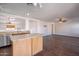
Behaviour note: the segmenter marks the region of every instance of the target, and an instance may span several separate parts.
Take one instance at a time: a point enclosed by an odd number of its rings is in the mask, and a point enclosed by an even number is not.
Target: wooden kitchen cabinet
[[[38,49],[37,47],[38,51],[39,52],[43,50],[43,37],[39,36],[38,39]]]
[[[18,40],[13,42],[12,44],[13,50],[13,56],[30,56],[31,54],[31,40],[29,39],[21,39],[23,40]]]
[[[43,40],[41,36],[35,36],[37,37],[33,37],[32,40],[32,55],[34,55],[43,50]]]
[[[13,40],[12,41],[12,46],[13,50],[12,48],[13,54],[12,52],[13,56],[29,56],[34,55],[38,53],[43,50],[43,40],[42,36],[38,35],[30,36],[26,37],[25,34],[23,38],[23,35],[21,39],[21,35],[17,37],[17,35],[16,35],[13,37],[17,39]]]
[[[38,51],[38,38],[37,37],[33,37],[32,40],[32,55],[35,55]]]

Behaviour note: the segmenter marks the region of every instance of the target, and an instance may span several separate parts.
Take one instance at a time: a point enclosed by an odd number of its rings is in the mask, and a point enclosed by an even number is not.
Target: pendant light
[[[16,26],[14,22],[13,24],[11,21],[12,20],[9,16],[8,19],[9,20],[7,24],[6,25],[6,29],[9,30],[15,30]]]

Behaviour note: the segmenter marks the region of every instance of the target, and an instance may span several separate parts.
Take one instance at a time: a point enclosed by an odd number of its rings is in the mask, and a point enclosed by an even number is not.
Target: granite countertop
[[[0,36],[1,36],[5,35],[4,36],[8,35],[10,37],[11,41],[15,41],[19,40],[32,38],[36,36],[42,36],[42,35],[38,33],[30,34],[29,31],[2,31],[1,33],[0,31]]]
[[[28,34],[16,35],[11,36],[13,35],[9,36],[11,37],[11,41],[14,41],[27,39],[32,38],[36,36],[42,36],[42,35],[38,33],[33,33],[35,34]]]
[[[2,31],[1,33],[0,31],[0,35],[9,34],[13,35],[24,34],[30,34],[30,32],[28,31]]]

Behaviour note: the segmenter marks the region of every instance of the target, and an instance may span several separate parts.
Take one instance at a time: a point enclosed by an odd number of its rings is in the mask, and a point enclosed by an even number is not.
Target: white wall
[[[0,30],[7,30],[6,27],[6,23],[8,23],[10,21],[16,25],[16,28],[13,30],[21,30],[25,29],[25,19],[13,16],[14,15],[6,14],[2,14],[4,13],[0,14]],[[10,19],[14,19],[15,20],[10,20]]]
[[[39,33],[45,36],[47,35],[51,35],[52,33],[52,23],[48,22],[42,21],[35,19],[29,18],[29,20],[27,21],[29,25],[28,29],[32,32],[30,33]],[[31,23],[30,21],[34,22],[36,23]],[[46,26],[46,27],[43,26],[47,25]],[[31,29],[30,27],[31,24]],[[27,25],[27,24],[26,23],[26,25]],[[27,27],[26,26],[26,28],[27,28]]]
[[[55,23],[55,33],[54,34],[62,35],[69,36],[79,37],[79,23],[78,19],[79,19],[79,18],[78,18],[74,19],[73,20],[73,21],[67,21],[69,22],[63,23]],[[74,21],[74,20],[76,20],[78,21]]]
[[[17,24],[18,25],[18,30],[20,30],[20,29],[24,30],[24,31],[28,31],[28,30],[31,31],[31,33],[39,33],[45,36],[45,35],[49,35],[52,34],[51,32],[52,32],[52,23],[49,22],[41,21],[37,19],[29,18],[28,17],[17,16],[17,15],[7,14],[7,13],[2,13],[0,15],[10,16],[10,17],[13,17],[19,20],[16,22],[21,21],[22,23],[20,23],[20,25],[19,24]],[[35,24],[29,22],[32,21],[35,22]],[[25,22],[24,21],[22,22],[22,20],[25,20]],[[30,28],[30,25],[31,25],[31,28]],[[46,25],[46,27],[44,27]],[[4,28],[4,30],[6,29]],[[1,18],[0,21],[1,21]],[[21,29],[20,26],[21,26]],[[22,26],[21,25],[22,25]],[[33,26],[34,25],[34,26]],[[25,28],[24,28],[25,27]],[[2,29],[3,30],[3,29]],[[0,31],[1,31],[1,30]]]
[[[40,28],[41,26],[40,31],[44,36],[47,35],[51,35],[52,33],[52,24],[49,22],[42,22],[44,21],[40,22]]]

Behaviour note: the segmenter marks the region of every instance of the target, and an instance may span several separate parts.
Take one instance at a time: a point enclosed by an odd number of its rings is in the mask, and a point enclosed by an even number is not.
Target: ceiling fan
[[[67,22],[67,19],[63,17],[58,18],[58,21],[56,22],[61,23]]]

